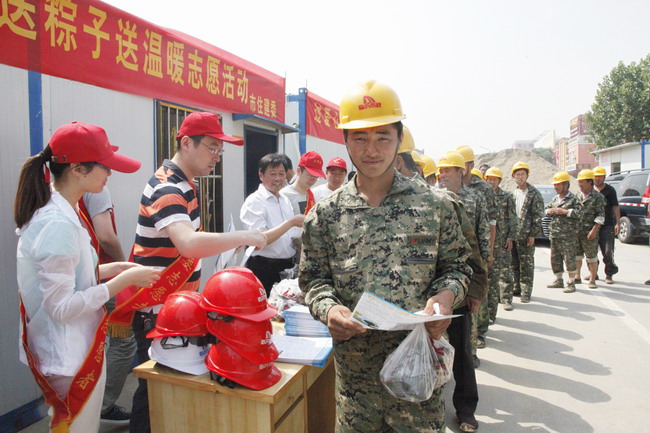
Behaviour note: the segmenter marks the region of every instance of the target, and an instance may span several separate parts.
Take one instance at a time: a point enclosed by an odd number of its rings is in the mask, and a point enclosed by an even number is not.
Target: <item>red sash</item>
[[[106,314],[104,314],[95,334],[93,342],[81,366],[74,377],[70,388],[64,400],[60,397],[42,373],[37,369],[34,357],[28,348],[26,315],[24,306],[20,298],[20,312],[23,329],[22,336],[22,343],[27,359],[29,367],[36,381],[44,396],[46,403],[52,407],[54,413],[51,419],[50,426],[51,431],[55,433],[67,433],[72,423],[87,402],[95,387],[101,375],[104,358],[104,349],[106,333]]]
[[[308,187],[307,192],[307,201],[304,214],[306,215],[310,210],[316,203],[314,195],[312,191]]]
[[[82,197],[78,203],[80,212],[79,212],[86,224],[86,228],[91,238],[91,244],[98,254],[99,264],[113,263],[115,260],[102,249],[96,234],[92,220]],[[113,209],[113,207],[110,211],[111,222],[115,233],[117,233]]]
[[[183,287],[192,274],[199,260],[194,258],[186,258],[180,255],[175,261],[162,271],[160,279],[153,287],[139,288],[135,286],[129,286],[117,294],[116,301],[116,307],[109,316],[108,321],[109,336],[121,338],[129,337],[131,331],[131,325],[136,311],[143,308],[163,303],[168,295],[182,288],[192,290],[187,287]]]

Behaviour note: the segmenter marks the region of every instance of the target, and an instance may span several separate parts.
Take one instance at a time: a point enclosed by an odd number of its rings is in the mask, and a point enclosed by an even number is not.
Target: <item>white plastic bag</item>
[[[432,396],[433,390],[448,382],[451,376],[453,363],[454,349],[444,338],[440,340],[432,340],[423,324],[419,324],[409,334],[393,353],[388,356],[380,373],[380,380],[392,396],[411,402],[420,402],[428,400]]]

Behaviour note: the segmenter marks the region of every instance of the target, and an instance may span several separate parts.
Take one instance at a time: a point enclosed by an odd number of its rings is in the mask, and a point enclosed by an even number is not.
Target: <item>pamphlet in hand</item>
[[[425,315],[422,311],[414,313],[412,313],[371,293],[364,292],[352,313],[351,320],[359,323],[368,329],[385,330],[389,331],[406,330],[413,330],[417,324],[433,321],[448,319],[461,315],[441,315],[437,304],[433,306],[437,314],[429,315]]]

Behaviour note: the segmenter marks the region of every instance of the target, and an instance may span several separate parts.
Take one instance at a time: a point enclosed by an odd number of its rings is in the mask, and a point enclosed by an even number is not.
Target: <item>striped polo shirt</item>
[[[170,224],[180,221],[189,221],[197,232],[201,226],[196,185],[188,180],[186,176],[179,167],[169,160],[164,160],[162,165],[151,178],[145,188],[141,199],[133,253],[135,263],[155,267],[161,270],[173,263],[180,254],[173,244],[165,229]],[[201,261],[199,261],[194,273],[182,289],[189,290],[197,290],[201,273]]]

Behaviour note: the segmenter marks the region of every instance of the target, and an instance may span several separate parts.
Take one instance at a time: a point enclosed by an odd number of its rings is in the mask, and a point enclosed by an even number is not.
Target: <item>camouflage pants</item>
[[[356,336],[347,341],[335,341],[336,393],[336,433],[381,433],[388,432],[411,433],[443,433],[445,429],[445,407],[442,391],[443,387],[436,389],[429,400],[419,403],[413,403],[398,399],[390,395],[379,379],[379,372],[387,355],[392,352],[407,334],[406,332],[370,331],[362,336]]]
[[[578,233],[578,238],[576,260],[582,260],[583,256],[585,257],[587,263],[592,263],[597,262],[598,256],[599,238],[597,233],[596,238],[591,240],[587,239],[588,231],[582,230]]]
[[[551,248],[551,267],[553,272],[557,279],[562,279],[565,266],[567,272],[575,274],[577,267],[575,258],[577,254],[577,247],[575,239],[557,239],[551,238],[550,242]]]
[[[531,296],[533,287],[534,271],[534,260],[535,246],[527,246],[527,240],[518,240],[513,242],[512,259],[512,267],[514,279],[514,294],[520,293],[523,296]]]

